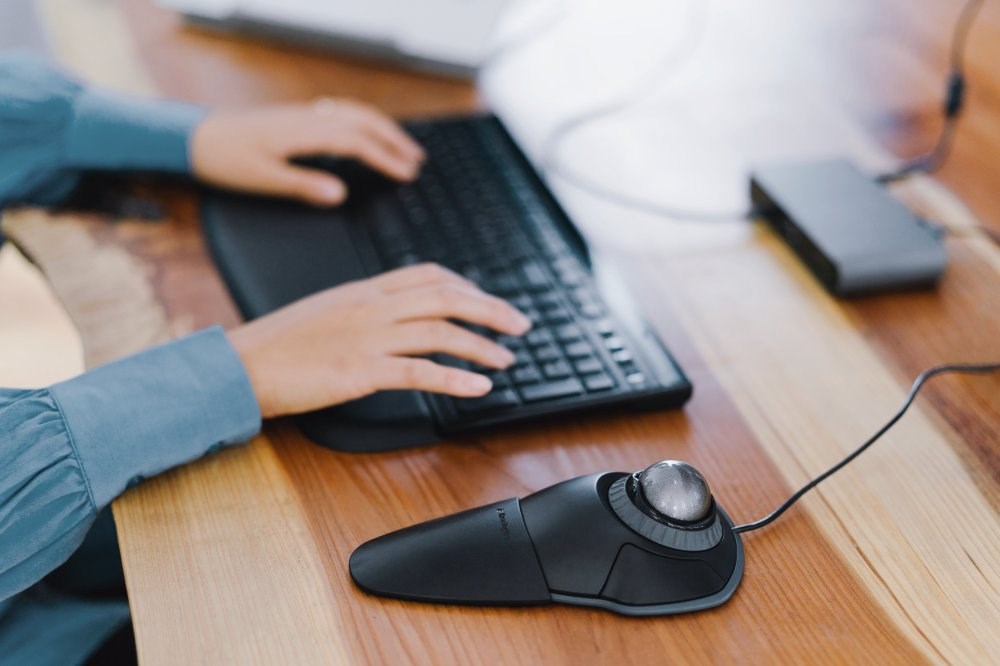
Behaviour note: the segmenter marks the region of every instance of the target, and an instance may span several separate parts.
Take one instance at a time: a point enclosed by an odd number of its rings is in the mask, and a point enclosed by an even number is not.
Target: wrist
[[[190,142],[194,129],[203,121],[206,111],[196,106],[170,101],[149,100],[95,90],[83,90],[73,102],[73,120],[66,137],[64,158],[67,166],[79,169],[114,170],[130,169],[182,173],[190,171]]]
[[[258,361],[259,355],[257,351],[259,347],[254,333],[249,324],[245,324],[239,327],[226,332],[227,339],[242,364],[248,378],[250,387],[259,408],[262,418],[271,418],[277,416],[268,400],[261,398],[267,393],[263,390],[265,385],[264,374],[260,369]]]

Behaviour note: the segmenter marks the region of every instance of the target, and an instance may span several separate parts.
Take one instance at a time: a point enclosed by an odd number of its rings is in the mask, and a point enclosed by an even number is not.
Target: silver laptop
[[[244,32],[386,58],[412,67],[465,76],[472,75],[487,56],[491,34],[505,0],[156,0],[160,5],[180,12],[193,22],[225,30]]]

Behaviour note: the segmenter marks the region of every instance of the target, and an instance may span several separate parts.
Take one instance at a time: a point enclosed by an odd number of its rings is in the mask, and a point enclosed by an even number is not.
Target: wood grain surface
[[[771,233],[759,225],[707,225],[634,213],[553,180],[553,184],[605,262],[621,268],[645,311],[696,386],[695,397],[682,411],[640,415],[596,415],[492,432],[423,449],[368,456],[337,453],[309,444],[289,422],[271,422],[253,443],[158,478],[118,499],[115,508],[142,663],[160,663],[994,663],[1000,648],[1000,378],[947,377],[934,380],[911,414],[882,442],[765,531],[746,535],[746,577],[731,603],[707,613],[639,620],[577,608],[488,609],[408,604],[368,597],[352,586],[345,566],[350,552],[365,540],[420,520],[534,490],[581,473],[636,469],[662,458],[687,459],[706,475],[718,500],[737,521],[756,519],[875,430],[896,408],[915,374],[936,362],[1000,360],[1000,248],[979,238],[949,239],[949,271],[936,291],[838,301],[829,297]],[[769,0],[744,8],[737,3],[712,2],[675,72],[653,79],[640,73],[670,22],[642,20],[654,2],[611,8],[609,3],[570,3],[576,12],[500,62],[479,82],[483,100],[502,112],[530,152],[568,115],[620,97],[638,80],[651,89],[567,140],[563,155],[609,186],[701,208],[742,205],[747,161],[846,151],[871,168],[891,163],[891,154],[916,154],[934,141],[950,28],[961,4],[894,0],[855,4]],[[108,52],[134,54],[126,68],[100,67],[114,83],[220,106],[307,98],[322,94],[359,96],[401,116],[468,110],[484,105],[471,85],[305,49],[267,44],[191,29],[145,0],[100,2]],[[1000,5],[987,3],[970,39],[967,60],[971,91],[953,154],[938,176],[901,186],[899,195],[942,222],[1000,227]],[[97,238],[126,248],[153,268],[150,281],[170,321],[181,330],[238,321],[199,238],[194,199],[182,185],[162,189],[170,214],[165,224],[104,226]],[[61,45],[79,43],[79,23],[67,5],[47,18]],[[523,9],[521,29],[545,18],[543,10]]]

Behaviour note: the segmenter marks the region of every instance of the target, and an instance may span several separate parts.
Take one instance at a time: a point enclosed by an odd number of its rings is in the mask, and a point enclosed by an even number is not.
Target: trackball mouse
[[[404,600],[475,605],[534,605],[554,602],[607,609],[624,615],[643,616],[689,612],[718,606],[730,599],[742,578],[744,563],[742,542],[728,516],[715,501],[703,476],[686,462],[662,461],[636,473],[610,472],[582,476],[551,486],[522,499],[512,498],[402,529],[364,543],[353,552],[348,566],[355,584],[367,593]]]

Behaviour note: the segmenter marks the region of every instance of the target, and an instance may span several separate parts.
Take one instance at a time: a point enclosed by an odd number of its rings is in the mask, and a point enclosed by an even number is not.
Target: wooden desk
[[[738,522],[760,516],[871,433],[896,409],[914,375],[939,361],[1000,359],[1000,249],[981,239],[948,240],[951,266],[937,291],[842,302],[829,298],[771,233],[757,226],[677,223],[628,211],[556,183],[568,206],[606,260],[619,264],[655,325],[697,387],[683,412],[574,419],[446,442],[430,448],[369,456],[341,454],[313,446],[288,422],[269,423],[254,442],[160,477],[121,497],[115,507],[142,663],[700,663],[712,662],[987,663],[1000,653],[1000,379],[951,377],[934,380],[914,411],[874,449],[806,498],[774,527],[746,536],[746,578],[730,604],[689,616],[637,620],[575,608],[488,609],[408,604],[365,596],[351,585],[346,564],[353,547],[389,530],[599,470],[634,470],[662,458],[686,459],[707,475],[716,496]],[[858,137],[872,135],[900,154],[916,153],[933,141],[948,38],[959,3],[907,2],[852,3],[774,0],[743,9],[712,2],[704,39],[637,104],[578,133],[566,155],[612,185],[703,209],[737,202],[736,152],[793,154],[803,144],[820,153],[832,146],[874,164],[884,157]],[[136,40],[108,29],[106,49],[139,54],[148,84],[166,93],[212,104],[263,102],[335,94],[364,98],[400,115],[468,110],[480,105],[472,86],[355,60],[199,33],[142,0],[100,6]],[[648,62],[650,29],[590,3],[584,17],[514,54],[483,82],[492,104],[506,111],[530,148],[561,115],[613,97],[641,78],[604,64]],[[159,227],[124,225],[100,232],[156,269],[152,280],[169,320],[180,330],[238,319],[203,250],[190,192],[172,193],[170,221]],[[1000,76],[1000,6],[989,2],[972,36],[967,59],[972,92],[955,149],[939,179],[995,229],[1000,225]],[[901,189],[913,204],[960,224],[969,214],[932,180],[922,179]],[[55,23],[64,49],[74,50],[72,10]],[[610,41],[620,48],[603,54],[594,43]]]

